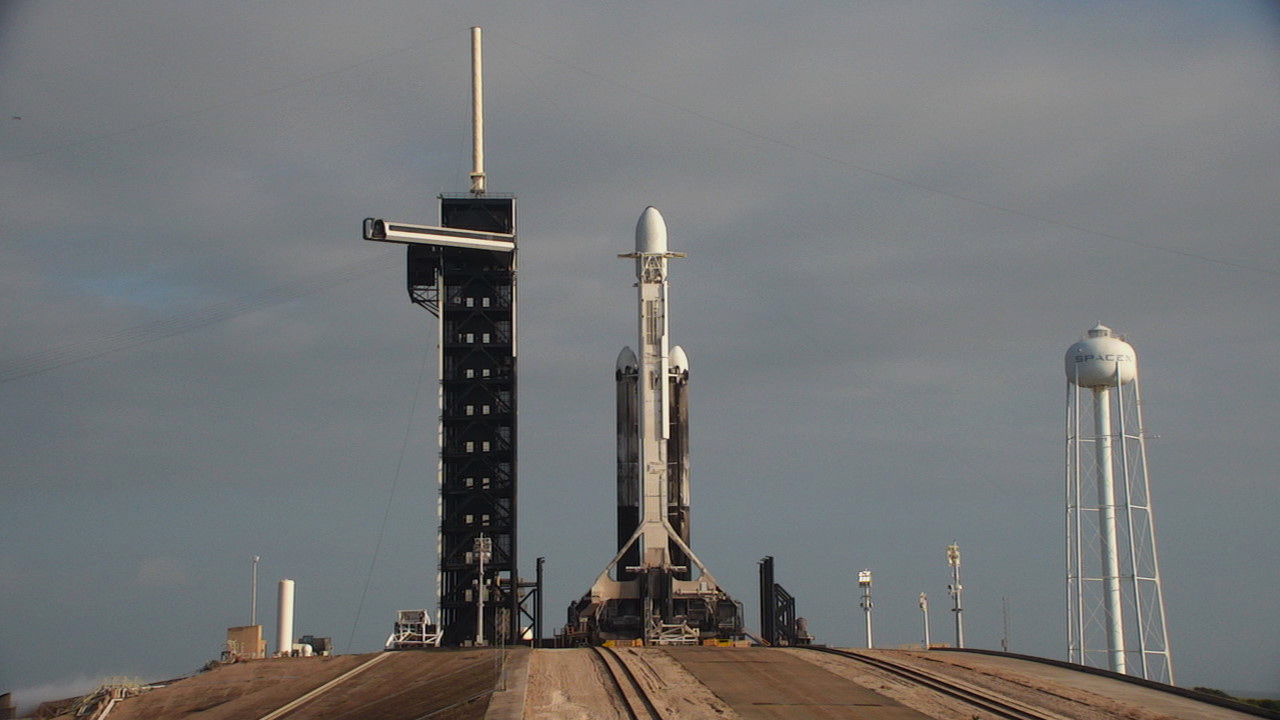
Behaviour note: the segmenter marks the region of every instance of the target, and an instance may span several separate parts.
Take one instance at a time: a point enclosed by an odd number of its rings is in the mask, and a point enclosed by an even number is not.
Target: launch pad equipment
[[[796,602],[793,596],[774,580],[774,557],[767,556],[759,561],[760,606],[761,628],[759,640],[770,646],[799,646],[812,644],[813,638],[808,632],[804,618],[796,617]]]
[[[432,622],[429,612],[423,608],[419,610],[402,610],[398,612],[393,632],[387,639],[383,649],[390,650],[398,650],[421,649],[429,647],[439,647],[443,634],[439,627]]]
[[[688,359],[681,347],[668,347],[667,260],[685,256],[668,250],[666,225],[657,208],[647,207],[637,224],[635,252],[619,256],[635,260],[639,307],[639,352],[624,348],[618,359],[618,551],[584,596],[570,607],[564,636],[569,643],[596,643],[639,640],[647,644],[697,644],[708,640],[741,638],[743,631],[741,605],[720,588],[714,577],[693,552],[689,545]]]

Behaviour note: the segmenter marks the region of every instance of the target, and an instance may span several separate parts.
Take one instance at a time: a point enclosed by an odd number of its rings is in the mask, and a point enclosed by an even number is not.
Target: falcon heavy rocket
[[[668,260],[685,256],[668,250],[666,222],[655,207],[647,207],[637,223],[635,252],[619,256],[635,260],[638,294],[639,352],[624,347],[617,361],[618,551],[586,594],[570,607],[565,636],[576,642],[633,641],[638,639],[647,644],[694,644],[710,639],[732,639],[743,635],[741,604],[729,597],[690,548],[688,421],[689,362],[681,347],[669,347]]]

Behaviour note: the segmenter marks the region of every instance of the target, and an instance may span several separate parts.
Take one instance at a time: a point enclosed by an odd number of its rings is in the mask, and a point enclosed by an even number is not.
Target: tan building
[[[261,625],[231,627],[227,629],[226,647],[223,653],[223,661],[262,659],[266,657],[266,644],[263,637]]]

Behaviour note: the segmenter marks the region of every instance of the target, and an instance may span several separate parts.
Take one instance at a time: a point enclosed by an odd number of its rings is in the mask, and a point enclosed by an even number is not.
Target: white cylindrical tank
[[[279,654],[286,656],[290,655],[293,647],[294,601],[295,585],[294,580],[284,579],[279,582],[278,601],[277,646]]]
[[[1090,330],[1086,338],[1072,345],[1064,357],[1064,367],[1068,380],[1084,388],[1113,387],[1132,382],[1137,374],[1136,354],[1132,346],[1113,335],[1110,328],[1100,324]]]

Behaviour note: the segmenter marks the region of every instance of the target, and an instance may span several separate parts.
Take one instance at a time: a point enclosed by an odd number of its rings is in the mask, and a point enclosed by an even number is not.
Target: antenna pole
[[[256,620],[257,590],[257,585],[258,565],[261,557],[255,554],[252,558],[252,568],[253,566],[251,589],[251,626],[257,625]]]
[[[919,596],[919,606],[922,612],[923,617],[924,639],[923,649],[928,650],[931,644],[927,594],[923,592]]]
[[[471,185],[470,191],[473,195],[480,196],[485,194],[484,150],[483,135],[483,77],[481,27],[472,27],[472,103],[473,147],[473,169],[470,175]]]
[[[859,584],[863,593],[860,604],[865,614],[866,636],[866,647],[869,649],[874,648],[873,636],[872,615],[873,602],[872,599],[872,574],[869,569],[859,572]]]
[[[962,586],[960,580],[960,574],[961,556],[958,544],[953,542],[947,549],[947,558],[952,570],[952,584],[948,586],[948,591],[954,601],[953,611],[955,620],[955,642],[957,648],[964,648],[962,593]]]

